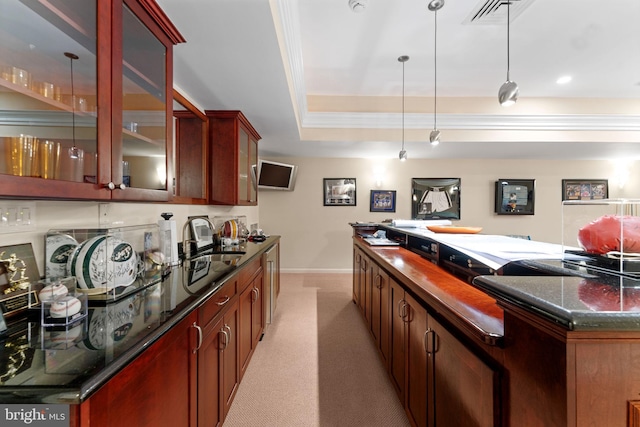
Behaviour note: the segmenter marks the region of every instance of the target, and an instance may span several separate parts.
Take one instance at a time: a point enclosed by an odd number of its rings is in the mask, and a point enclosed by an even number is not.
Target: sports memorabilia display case
[[[91,300],[118,300],[140,289],[161,281],[164,256],[160,249],[159,228],[157,224],[142,225],[113,228],[81,229],[51,230],[45,235],[45,277],[50,281],[65,277],[75,277],[77,291],[84,294]]]

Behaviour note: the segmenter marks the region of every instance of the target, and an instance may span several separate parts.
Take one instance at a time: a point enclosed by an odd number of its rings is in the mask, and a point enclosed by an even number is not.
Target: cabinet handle
[[[403,319],[404,322],[406,322],[405,318],[407,317],[407,312],[406,307],[407,309],[407,304],[405,300],[403,299],[404,300],[400,300],[398,304],[398,313],[400,318]]]
[[[376,282],[377,282],[376,286],[378,289],[382,289],[383,287],[382,277],[379,273],[377,276],[376,274]]]
[[[228,333],[224,330],[224,326],[220,331],[223,335],[224,339],[222,340],[223,342],[222,348],[219,348],[220,351],[224,351],[228,345],[229,337]]]
[[[203,337],[202,328],[197,325],[195,321],[192,326],[193,327],[197,330],[198,334],[198,343],[195,349],[193,349],[193,352],[194,354],[198,352],[198,351],[201,347],[203,341]]]
[[[259,300],[259,296],[260,294],[259,289],[254,287],[252,290],[252,292],[254,296],[254,300],[252,302],[254,303],[258,301]]]
[[[403,309],[403,317],[402,315],[403,320],[405,323],[409,323],[411,320],[411,308],[409,304],[405,301],[404,300]]]
[[[126,189],[126,185],[123,183],[122,183],[118,185],[112,182],[107,183],[109,184],[105,184],[105,187],[112,191],[117,189],[121,189],[122,190]]]
[[[225,324],[224,327],[224,328],[228,330],[228,338],[230,342],[232,335],[232,331],[229,325]],[[227,344],[228,346],[228,343]]]
[[[430,352],[429,347],[434,347],[433,345],[431,346],[428,345],[428,336],[433,333],[433,338],[432,343],[435,343],[435,340],[436,336],[435,331],[430,328],[428,328],[425,333],[423,338],[423,342],[425,350],[426,353],[430,355],[438,350],[435,350],[431,351]]]
[[[229,296],[225,296],[223,300],[219,301],[218,301],[215,303],[219,306],[222,306],[229,302],[230,298]]]

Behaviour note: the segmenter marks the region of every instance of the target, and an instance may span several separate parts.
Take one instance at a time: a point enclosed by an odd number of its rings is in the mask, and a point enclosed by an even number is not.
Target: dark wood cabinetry
[[[240,378],[242,378],[247,368],[251,358],[260,340],[264,327],[264,305],[263,298],[264,288],[263,284],[264,280],[263,269],[261,263],[261,259],[257,259],[250,265],[249,265],[240,277],[244,289],[240,296]]]
[[[118,425],[171,427],[182,426],[197,426],[198,388],[196,353],[196,313],[192,313],[130,364],[98,391],[88,400],[82,404],[78,426],[107,427]]]
[[[389,341],[391,324],[390,323],[390,309],[389,305],[390,287],[390,279],[387,273],[376,264],[371,264],[371,317],[370,326],[372,335],[377,348],[384,364],[387,366],[389,362]]]
[[[363,249],[354,245],[354,298],[362,294],[355,291],[360,281],[357,276],[370,278],[364,280],[365,289],[370,289],[369,310],[363,310],[363,317],[368,311],[372,336],[388,371],[390,379],[413,426],[495,426],[501,423],[500,414],[494,400],[501,390],[499,374],[460,340],[460,332],[444,326],[433,315],[438,312],[403,285],[400,277],[395,277]],[[431,270],[439,268],[425,261]],[[361,270],[364,263],[368,266],[365,270]]]
[[[492,369],[458,340],[443,326],[434,319],[429,318],[429,329],[434,333],[427,335],[429,354],[434,359],[432,367],[433,372],[428,376],[433,378],[433,393],[435,397],[433,411],[434,425],[438,426],[443,425],[454,427],[465,427],[469,426],[488,427],[495,426],[499,421],[496,416],[499,412],[495,407],[498,397],[494,395],[496,390],[500,389],[498,372]]]
[[[175,166],[175,183],[173,187],[172,203],[195,204],[206,204],[208,192],[208,146],[207,142],[208,128],[208,118],[188,100],[174,89],[174,103],[173,114],[174,118]]]
[[[237,350],[237,314],[238,308],[237,295],[237,280],[233,279],[228,282],[214,295],[202,305],[198,311],[198,321],[202,336],[202,342],[197,350],[198,360],[198,425],[213,426],[221,425],[226,414],[227,402],[233,398],[238,381],[237,370],[237,364],[232,359]]]
[[[260,136],[241,111],[230,111],[206,110],[205,113],[209,120],[210,182],[209,203],[219,205],[236,205],[253,206],[257,205],[257,185],[255,175],[257,164],[257,146]]]

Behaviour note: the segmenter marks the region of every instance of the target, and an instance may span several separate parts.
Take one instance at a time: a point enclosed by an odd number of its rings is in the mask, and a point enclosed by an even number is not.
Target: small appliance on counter
[[[176,221],[172,219],[173,213],[169,212],[161,213],[162,220],[158,221],[160,236],[160,244],[161,250],[164,255],[164,265],[174,266],[180,263],[178,248]]]

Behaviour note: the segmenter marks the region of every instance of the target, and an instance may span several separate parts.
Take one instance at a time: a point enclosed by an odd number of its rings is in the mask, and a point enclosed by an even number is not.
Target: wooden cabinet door
[[[403,317],[406,310],[405,309],[406,302],[404,298],[404,291],[402,287],[390,278],[389,283],[389,296],[390,336],[389,371],[393,385],[402,403],[405,399],[405,346],[405,329]]]
[[[212,322],[203,331],[203,338],[202,343],[198,351],[198,426],[218,426],[222,425],[222,418],[220,390],[221,382],[221,366],[220,362],[221,346],[221,337],[224,317],[220,316],[218,322]]]
[[[222,397],[223,421],[229,410],[238,388],[239,382],[239,318],[239,314],[238,299],[233,304],[229,306],[228,310],[224,315],[223,320],[222,329],[226,334],[222,333],[223,340],[221,348],[222,370]]]
[[[359,307],[366,319],[365,309],[366,305],[366,298],[367,276],[367,272],[370,266],[370,260],[363,252],[362,254],[360,266],[361,269],[360,274],[360,280],[358,302],[359,300]]]
[[[262,271],[261,270],[253,281],[252,285],[254,296],[252,303],[252,349],[255,350],[262,335],[264,327],[264,305],[263,301],[264,284]]]
[[[239,342],[240,370],[240,380],[242,378],[249,362],[252,350],[252,323],[253,301],[255,294],[252,286],[248,286],[240,295],[239,304],[239,334],[238,338]]]
[[[388,366],[389,361],[390,339],[391,328],[390,317],[390,307],[389,303],[390,299],[390,279],[387,273],[383,270],[379,269],[378,273],[379,275],[378,288],[379,300],[379,315],[380,329],[378,342],[378,346],[384,365]]]
[[[373,269],[377,266],[371,260],[371,259],[367,257],[366,268],[364,272],[364,304],[364,313],[365,319],[371,329],[371,315],[372,303],[373,281]]]
[[[196,399],[197,386],[196,347],[196,314],[192,313],[128,365],[101,388],[86,402],[81,405],[87,407],[89,412],[81,409],[81,424],[96,427],[104,427],[125,425],[132,426],[157,426],[162,427],[197,426],[196,415],[197,406]],[[88,412],[90,421],[83,418]]]
[[[427,385],[427,353],[425,343],[425,337],[428,327],[428,317],[426,309],[421,306],[410,294],[405,293],[405,299],[407,303],[407,314],[404,319],[406,331],[406,344],[407,348],[406,359],[407,366],[405,407],[407,413],[414,425],[421,426],[427,426],[427,406],[429,395]]]
[[[362,256],[362,251],[354,245],[353,260],[353,300],[356,304],[356,305],[360,306],[359,300],[360,290],[360,278],[362,270],[361,268]]]
[[[257,205],[257,193],[252,176],[253,170],[253,165],[257,163],[257,146],[260,136],[240,110],[204,110],[209,120],[209,157],[211,164],[209,175],[210,188],[209,203],[223,205]]]
[[[370,298],[370,323],[369,321],[370,330],[377,348],[379,348],[380,340],[380,330],[381,326],[380,321],[380,284],[381,278],[379,274],[381,270],[375,263],[370,269],[371,282],[370,291],[371,289]]]
[[[489,427],[499,424],[498,414],[494,412],[494,397],[498,395],[499,381],[498,374],[488,366],[468,349],[442,326],[431,317],[428,324],[435,334],[435,342],[433,343],[434,369],[435,424],[456,427],[472,426]]]

